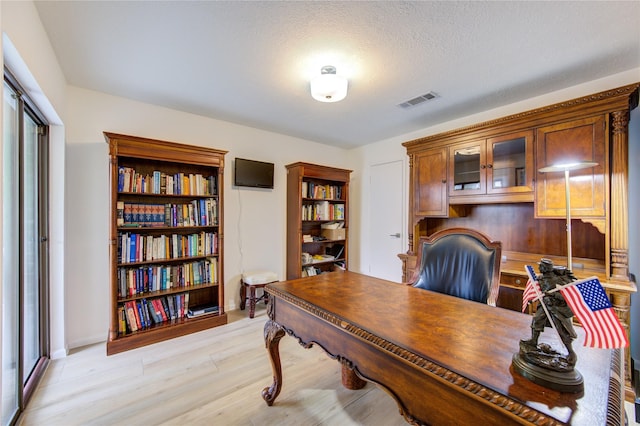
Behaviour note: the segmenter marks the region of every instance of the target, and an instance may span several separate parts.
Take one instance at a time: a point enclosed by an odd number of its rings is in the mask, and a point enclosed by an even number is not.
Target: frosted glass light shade
[[[347,96],[348,83],[347,79],[336,75],[334,67],[327,66],[322,68],[320,75],[312,79],[310,83],[311,93],[313,98],[321,102],[337,102],[342,100]]]

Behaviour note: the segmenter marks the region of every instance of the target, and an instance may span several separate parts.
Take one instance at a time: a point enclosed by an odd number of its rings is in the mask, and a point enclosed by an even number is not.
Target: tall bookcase
[[[224,308],[223,245],[223,176],[225,151],[220,150],[105,132],[104,136],[109,145],[110,167],[110,326],[107,344],[107,355],[113,354],[228,323]]]
[[[287,171],[287,279],[291,279],[348,268],[349,183],[351,170],[342,169],[301,162],[286,165]]]

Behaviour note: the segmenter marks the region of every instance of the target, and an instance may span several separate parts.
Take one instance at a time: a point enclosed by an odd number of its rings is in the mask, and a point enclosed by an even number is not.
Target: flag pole
[[[564,285],[555,287],[555,288],[548,291],[545,293],[550,294],[556,292],[569,287],[586,282],[592,280],[599,280],[597,276],[592,276],[581,280],[577,280]]]

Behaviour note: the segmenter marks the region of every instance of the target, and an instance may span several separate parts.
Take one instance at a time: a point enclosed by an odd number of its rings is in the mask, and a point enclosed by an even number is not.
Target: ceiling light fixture
[[[336,75],[336,68],[333,66],[323,66],[321,69],[321,74],[310,81],[310,85],[312,97],[321,102],[337,102],[342,100],[346,97],[347,93],[348,82],[346,78]]]

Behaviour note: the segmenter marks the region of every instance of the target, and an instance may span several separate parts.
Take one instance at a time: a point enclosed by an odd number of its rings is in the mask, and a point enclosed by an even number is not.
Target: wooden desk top
[[[495,394],[496,399],[506,395],[505,404],[512,400],[567,424],[588,425],[606,424],[610,370],[613,351],[582,347],[585,333],[577,326],[578,337],[573,344],[578,356],[577,369],[584,377],[584,395],[561,393],[535,384],[511,370],[512,356],[519,351],[519,340],[530,337],[531,316],[524,314],[440,294],[351,272],[338,272],[267,285],[268,292],[322,318],[347,332],[355,334],[381,348],[444,377],[466,391]],[[563,348],[551,329],[547,329],[539,341],[549,341],[557,349]],[[452,381],[451,373],[458,376]]]

